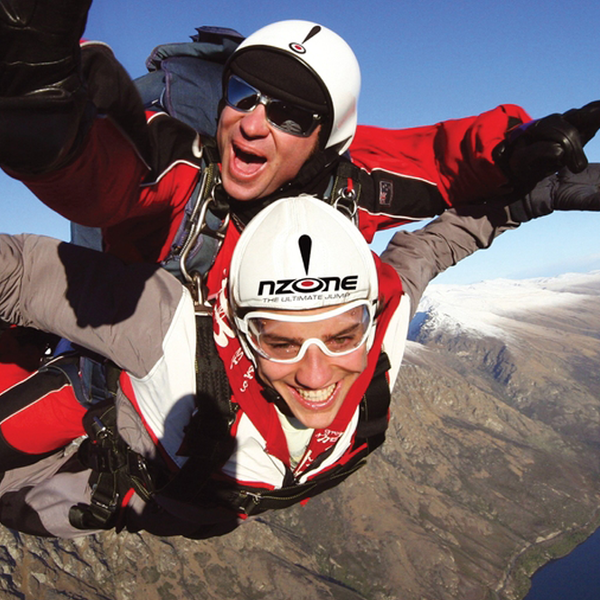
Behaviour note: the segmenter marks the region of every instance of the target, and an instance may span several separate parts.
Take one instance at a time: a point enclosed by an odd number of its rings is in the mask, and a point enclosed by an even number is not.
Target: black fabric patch
[[[0,500],[0,522],[7,527],[28,534],[47,537],[52,535],[43,525],[37,513],[27,504],[26,497],[27,493],[33,488],[30,486],[14,492],[5,493]]]

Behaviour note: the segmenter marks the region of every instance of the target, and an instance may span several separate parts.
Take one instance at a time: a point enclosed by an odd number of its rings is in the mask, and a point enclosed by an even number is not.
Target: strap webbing
[[[160,490],[160,494],[182,501],[192,501],[202,493],[203,485],[214,472],[229,458],[235,447],[235,441],[229,432],[237,411],[231,400],[232,394],[223,363],[218,354],[213,336],[212,318],[200,315],[196,317],[197,342],[196,357],[196,376],[197,380],[196,413],[187,427],[181,453],[189,456],[188,460],[172,481]]]

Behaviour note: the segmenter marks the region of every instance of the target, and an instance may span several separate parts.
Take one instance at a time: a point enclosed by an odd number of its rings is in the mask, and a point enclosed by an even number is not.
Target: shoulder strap
[[[229,216],[217,216],[214,211],[220,214],[223,212],[214,197],[214,192],[220,181],[219,155],[215,140],[210,137],[202,136],[202,173],[187,203],[183,220],[175,237],[168,257],[160,265],[188,286],[192,281],[192,274],[196,273],[204,277],[212,265],[220,247]]]
[[[205,316],[196,316],[197,339],[196,366],[197,391],[196,396],[196,413],[187,427],[181,453],[190,456],[173,480],[160,490],[160,494],[184,502],[194,502],[202,493],[204,484],[215,470],[225,463],[235,448],[235,440],[229,432],[235,420],[238,406],[232,403],[232,393],[222,360],[219,356],[213,338],[212,319]]]
[[[360,415],[353,448],[354,453],[350,460],[318,475],[306,483],[290,485],[279,489],[266,491],[258,489],[242,489],[233,485],[229,488],[222,483],[216,484],[209,482],[206,489],[200,491],[199,498],[208,494],[212,494],[213,499],[219,499],[230,509],[249,515],[259,514],[268,510],[286,508],[301,501],[315,496],[338,485],[353,473],[366,464],[366,456],[372,452],[383,443],[388,424],[388,415],[391,396],[387,376],[390,364],[387,354],[381,352],[372,381],[360,405]]]
[[[392,366],[386,353],[382,351],[379,357],[372,380],[361,403],[359,422],[356,433],[355,448],[367,442],[369,454],[384,442],[389,420],[389,410],[391,399],[391,392],[387,373]]]
[[[328,202],[352,219],[356,224],[358,220],[358,208],[362,189],[362,185],[360,179],[360,168],[355,165],[350,161],[343,158],[338,162],[331,186],[331,190],[328,195]]]

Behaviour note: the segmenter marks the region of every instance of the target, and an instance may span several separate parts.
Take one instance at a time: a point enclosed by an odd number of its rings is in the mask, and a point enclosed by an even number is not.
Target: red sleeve
[[[41,201],[69,220],[83,225],[102,228],[106,250],[129,262],[140,261],[155,262],[165,257],[184,214],[184,208],[194,189],[201,168],[200,158],[193,156],[193,146],[198,134],[192,129],[165,115],[156,115],[149,121],[149,130],[152,141],[152,168],[143,160],[128,136],[109,118],[97,118],[88,134],[84,147],[75,160],[64,168],[37,177],[24,177],[14,173]]]
[[[33,177],[11,174],[22,180],[29,189],[45,204],[69,220],[84,225],[94,227],[107,227],[122,221],[126,218],[137,215],[142,208],[139,204],[140,184],[149,170],[129,140],[109,118],[96,118],[91,128],[84,147],[75,160],[60,170]]]
[[[529,121],[531,117],[519,106],[507,104],[483,113],[477,116],[445,121],[434,125],[400,130],[392,130],[360,125],[350,148],[352,162],[370,172],[379,168],[403,176],[425,180],[436,185],[448,205],[459,204],[488,197],[498,191],[507,180],[493,163],[492,152],[496,145],[503,140],[507,131],[516,125]]]

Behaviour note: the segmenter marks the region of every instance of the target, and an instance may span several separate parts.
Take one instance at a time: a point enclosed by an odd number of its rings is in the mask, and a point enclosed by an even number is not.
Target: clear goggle
[[[230,75],[228,82],[224,101],[231,107],[242,112],[251,112],[260,104],[264,104],[267,121],[275,127],[289,134],[302,137],[307,137],[311,134],[322,119],[321,115],[317,114],[312,111],[289,102],[272,98],[264,94],[236,75]]]
[[[320,313],[308,315],[300,313],[277,313],[269,311],[251,311],[243,317],[235,317],[238,329],[244,336],[252,350],[262,357],[274,362],[283,363],[296,363],[302,359],[311,345],[316,345],[326,356],[337,357],[347,355],[361,347],[371,336],[374,330],[376,304],[365,300],[358,300]]]

